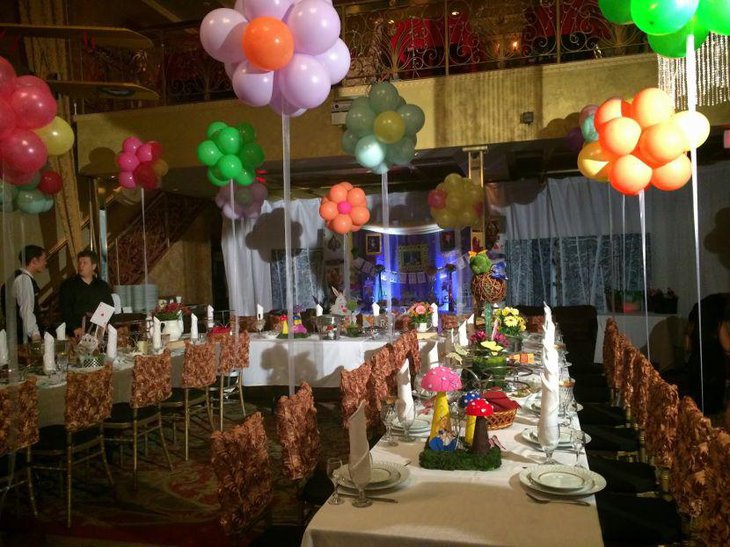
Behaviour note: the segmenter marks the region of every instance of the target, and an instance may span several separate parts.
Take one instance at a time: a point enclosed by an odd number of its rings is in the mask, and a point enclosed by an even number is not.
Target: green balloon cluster
[[[208,167],[208,179],[214,185],[220,187],[225,186],[232,180],[241,185],[246,186],[252,184],[255,178],[255,170],[264,163],[264,153],[261,147],[256,141],[256,134],[252,124],[244,123],[234,127],[220,121],[215,121],[208,126],[207,133],[207,139],[198,144],[197,153],[198,160]]]
[[[476,275],[485,274],[489,272],[491,267],[491,262],[485,253],[478,253],[471,257],[469,263],[472,273]]]
[[[37,189],[38,182],[27,184],[29,185],[15,186],[0,180],[0,212],[9,213],[17,209],[26,214],[38,214],[48,212],[53,208],[54,202],[53,198]]]
[[[599,0],[599,6],[606,20],[619,25],[634,24],[648,35],[649,44],[656,53],[667,57],[680,58],[686,56],[686,42],[689,35],[693,36],[695,49],[700,47],[710,32],[723,35],[730,35],[730,2],[726,0]]]

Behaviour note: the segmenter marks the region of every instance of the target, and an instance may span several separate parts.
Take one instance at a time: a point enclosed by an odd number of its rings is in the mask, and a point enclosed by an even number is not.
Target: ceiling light
[[[458,11],[452,11],[451,14],[453,16],[457,16],[461,13]]]

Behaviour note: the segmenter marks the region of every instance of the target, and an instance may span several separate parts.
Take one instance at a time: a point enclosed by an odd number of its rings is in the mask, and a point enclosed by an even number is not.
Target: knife
[[[398,500],[390,498],[378,497],[372,497],[368,496],[367,499],[374,501],[378,501],[390,503],[398,503]],[[354,498],[358,498],[358,495],[354,494],[343,493],[341,492],[339,497]]]

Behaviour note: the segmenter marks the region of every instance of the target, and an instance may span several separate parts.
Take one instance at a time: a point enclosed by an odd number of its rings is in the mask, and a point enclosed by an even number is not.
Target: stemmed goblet
[[[559,433],[560,429],[558,425],[557,430],[558,434],[553,436],[549,441],[545,442],[541,439],[539,439],[540,445],[546,456],[546,458],[542,465],[553,465],[559,463],[552,456],[559,443]]]
[[[342,471],[342,459],[335,457],[327,458],[327,474],[334,486],[334,492],[328,503],[338,505],[345,502],[340,498],[338,489],[339,485],[340,474]]]
[[[416,440],[410,433],[410,429],[413,424],[415,420],[416,414],[416,407],[414,403],[409,404],[411,405],[406,405],[406,408],[400,413],[400,422],[403,428],[403,434],[402,438],[403,442],[412,442]]]
[[[368,453],[366,457],[369,458],[369,464],[366,469],[359,466],[354,467],[350,463],[349,470],[351,480],[358,490],[358,497],[352,501],[352,506],[359,508],[371,506],[373,502],[365,496],[365,489],[370,482],[371,478],[372,462],[372,455]]]
[[[266,320],[262,318],[260,319],[256,319],[255,323],[255,327],[257,332],[257,336],[261,339],[261,333],[265,325],[266,321]]]
[[[574,467],[583,467],[578,463],[580,455],[586,442],[586,436],[585,432],[574,428],[571,432],[571,442],[576,458]]]
[[[387,396],[381,403],[381,418],[386,428],[386,432],[381,442],[385,446],[393,447],[398,445],[392,434],[392,424],[395,417],[395,405],[397,398],[393,396]]]

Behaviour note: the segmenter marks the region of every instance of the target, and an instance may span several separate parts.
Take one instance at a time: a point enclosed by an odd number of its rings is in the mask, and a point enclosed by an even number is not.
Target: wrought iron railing
[[[381,80],[418,78],[606,57],[647,52],[646,36],[632,25],[619,26],[606,22],[594,0],[373,0],[338,4],[342,25],[342,36],[352,52],[352,66],[342,85],[362,85]],[[145,85],[159,92],[162,105],[234,97],[222,64],[209,57],[200,47],[196,22],[144,31],[157,45],[153,49],[134,52],[94,46],[93,41],[74,45],[76,79],[107,81],[129,81]],[[85,111],[109,110],[151,105],[107,100],[98,100],[84,104]]]

